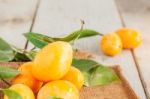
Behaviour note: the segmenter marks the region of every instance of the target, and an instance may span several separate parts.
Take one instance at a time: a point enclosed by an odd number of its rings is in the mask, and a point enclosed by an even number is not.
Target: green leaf
[[[8,89],[1,89],[1,90],[8,98],[9,99],[22,99],[22,96],[21,98],[20,93],[19,95],[16,91]]]
[[[37,53],[37,51],[32,50],[30,51],[26,53],[25,53],[27,57],[31,60],[33,60]]]
[[[1,38],[0,39],[0,62],[2,62],[11,61],[14,57],[14,52],[10,45],[5,41]]]
[[[0,79],[5,79],[14,77],[20,73],[19,71],[11,68],[10,67],[0,66]]]
[[[101,34],[96,31],[89,29],[85,29],[83,30],[78,30],[70,34],[63,38],[54,38],[55,40],[59,40],[63,41],[70,42],[74,40],[78,37],[78,39],[83,38],[94,36],[99,35],[103,35]]]
[[[13,60],[14,61],[30,61],[31,59],[24,53],[22,53],[16,52],[16,54]]]
[[[22,49],[17,48],[13,46],[13,50],[17,53],[15,53],[15,57],[14,57],[13,61],[29,61],[33,60],[37,52],[38,51],[31,50],[29,51]]]
[[[103,35],[101,34],[96,31],[88,29],[83,29],[85,30],[78,30],[62,38],[55,38],[41,34],[37,33],[29,32],[30,33],[25,33],[24,35],[27,39],[28,40],[35,46],[39,48],[41,48],[48,44],[49,43],[51,43],[57,41],[62,41],[69,42],[73,41],[77,39],[88,37],[99,35]]]
[[[97,67],[98,63],[92,60],[88,59],[78,59],[74,58],[72,62],[72,65],[77,68],[81,70],[79,71],[86,72],[90,70],[95,67]]]
[[[63,99],[55,96],[50,96],[46,99]]]
[[[90,86],[100,85],[107,84],[108,84],[114,81],[119,80],[118,76],[109,68],[105,66],[98,66],[94,68],[89,72],[91,73],[90,80]]]
[[[50,39],[49,41],[50,38],[48,36],[36,33],[30,32],[29,33],[25,33],[24,35],[27,39],[28,40],[34,45],[39,48],[41,48],[48,44],[49,42],[50,44]],[[52,42],[52,41],[51,40],[51,42]]]
[[[107,67],[92,60],[86,59],[73,59],[72,66],[76,67],[77,68],[83,73],[85,80],[84,85],[87,86],[91,86],[102,85],[110,83],[114,81],[119,80],[119,78],[115,73],[114,71],[113,73],[113,70]]]

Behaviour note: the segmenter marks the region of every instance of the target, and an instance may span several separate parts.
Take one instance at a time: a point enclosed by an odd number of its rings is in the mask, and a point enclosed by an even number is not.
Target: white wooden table
[[[91,28],[103,33],[112,32],[121,27],[128,27],[138,29],[140,30],[143,37],[143,41],[142,45],[133,51],[129,50],[125,50],[120,54],[118,56],[112,57],[105,56],[99,49],[98,46],[100,38],[99,36],[80,40],[75,45],[77,48],[91,52],[98,55],[97,61],[98,59],[101,63],[110,65],[119,64],[121,67],[123,73],[139,97],[141,99],[149,99],[150,97],[150,38],[149,34],[150,30],[150,4],[149,0],[0,0],[0,36],[12,44],[18,46],[16,47],[24,48],[26,40],[22,35],[22,33],[30,31],[46,34],[52,36],[61,36],[69,33],[75,30],[80,28],[80,19],[84,20],[86,24],[85,25],[86,28]],[[31,45],[29,43],[28,47],[29,49]]]

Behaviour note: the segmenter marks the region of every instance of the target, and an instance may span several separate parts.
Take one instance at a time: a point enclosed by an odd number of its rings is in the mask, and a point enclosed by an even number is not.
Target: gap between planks
[[[144,76],[143,78],[142,71],[140,69],[139,65],[137,61],[137,59],[135,55],[134,50],[130,50],[131,53],[134,61],[135,63],[136,69],[137,69],[140,80],[145,94],[147,99],[150,99],[149,96],[150,96],[147,89],[146,85],[144,81]],[[119,5],[116,0],[114,0],[114,1],[116,5],[116,7],[118,11],[121,22],[122,26],[125,27],[126,27],[126,25],[121,12],[118,6]]]

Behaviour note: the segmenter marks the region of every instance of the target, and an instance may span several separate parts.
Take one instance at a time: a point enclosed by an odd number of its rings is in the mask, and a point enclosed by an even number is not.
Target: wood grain
[[[26,40],[25,39],[22,34],[29,31],[32,23],[33,18],[37,3],[38,0],[0,0],[0,37],[1,37],[7,41],[11,44],[12,44],[18,47],[23,48]]]
[[[83,19],[85,22],[85,28],[91,28],[103,33],[112,32],[121,27],[122,26],[116,6],[113,0],[42,0],[38,11],[34,26],[32,31],[35,32],[46,34],[52,36],[62,36],[80,28],[80,19]],[[118,64],[122,66],[122,71],[136,93],[142,99],[146,99],[144,91],[140,81],[136,67],[131,53],[129,50],[124,50],[122,53],[115,57],[111,57],[105,56],[99,48],[99,44],[100,38],[98,35],[97,37],[93,37],[81,40],[76,42],[74,47],[91,52],[97,54],[96,60],[102,63],[107,65],[111,65]]]
[[[140,74],[141,72],[141,76],[143,83],[144,88],[145,86],[145,91],[147,94],[147,98],[150,98],[150,78],[149,80],[150,74],[150,68],[149,64],[150,60],[150,52],[149,54],[150,48],[150,41],[149,37],[150,27],[150,1],[148,0],[115,0],[117,1],[121,16],[122,16],[123,20],[124,23],[126,27],[134,28],[138,30],[141,34],[143,38],[143,40],[142,45],[138,47],[138,48],[133,51],[133,54],[135,58],[136,64],[139,69]]]

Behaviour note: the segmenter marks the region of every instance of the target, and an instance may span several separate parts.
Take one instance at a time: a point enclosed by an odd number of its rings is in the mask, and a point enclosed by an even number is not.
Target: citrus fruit
[[[122,48],[122,43],[120,37],[115,33],[109,33],[105,34],[102,38],[100,43],[100,47],[105,54],[111,56],[117,55],[117,54],[121,52]]]
[[[70,82],[61,80],[56,80],[58,81],[53,81],[46,84],[41,88],[37,96],[37,99],[48,99],[50,97],[56,97],[62,99],[79,99],[79,92],[77,88]]]
[[[142,41],[142,38],[139,32],[133,29],[126,28],[122,28],[116,31],[117,35],[118,34],[122,41],[123,47],[124,48],[129,49],[133,49],[140,45]]]
[[[19,70],[21,73],[12,80],[12,84],[24,84],[31,88],[35,94],[36,92],[37,94],[38,90],[42,87],[43,82],[40,81],[33,77],[33,74],[32,76],[31,71],[33,63],[31,62],[26,62],[28,63],[24,63],[24,64],[20,66]]]
[[[56,41],[58,42],[51,43],[46,46],[38,52],[33,62],[34,64],[32,68],[32,72],[34,76],[35,77],[39,80],[46,82],[49,81],[53,80],[57,80],[63,77],[69,70],[71,66],[73,54],[73,51],[71,45],[69,43],[61,41]]]
[[[79,89],[83,86],[84,82],[84,77],[82,73],[80,72],[81,71],[74,67],[71,67],[69,71],[62,79],[65,80],[70,81],[72,83]]]
[[[22,98],[23,99],[35,99],[35,97],[31,89],[27,86],[23,84],[14,84],[16,85],[12,85],[9,89],[16,91]],[[4,96],[4,99],[8,99],[7,96]]]

